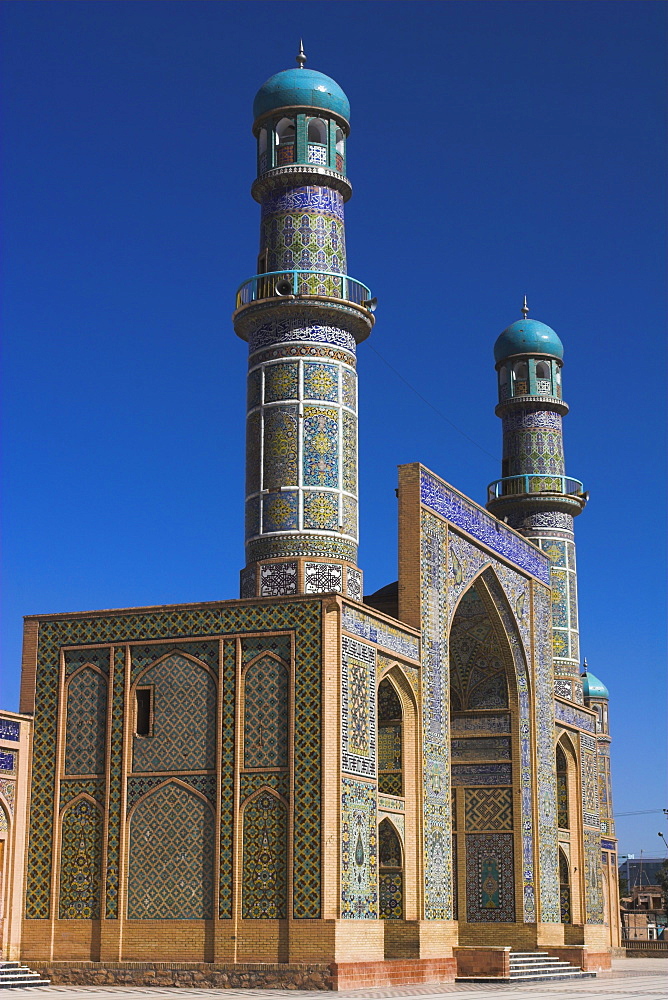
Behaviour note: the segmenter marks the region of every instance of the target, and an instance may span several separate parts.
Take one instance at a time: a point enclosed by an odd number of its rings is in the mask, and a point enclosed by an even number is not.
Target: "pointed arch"
[[[129,818],[129,852],[127,902],[128,919],[211,919],[213,912],[214,815],[211,805],[196,789],[176,779],[170,779],[149,792],[134,806]]]
[[[400,832],[388,816],[380,822],[378,829],[379,889],[379,915],[381,919],[403,919],[405,915],[404,910],[404,849]]]
[[[248,798],[242,808],[242,841],[243,847],[242,870],[242,919],[284,919],[288,915],[288,804],[275,790],[264,786]]]
[[[566,924],[572,923],[570,872],[569,860],[563,846],[560,845],[558,852],[559,860],[559,879],[560,901],[560,909],[561,923]]]
[[[379,793],[400,796],[404,794],[403,781],[403,733],[404,713],[401,696],[391,675],[386,675],[378,687],[378,787]]]
[[[151,787],[134,802],[128,811],[126,821],[129,825],[131,821],[133,814],[139,806],[143,803],[154,793],[164,788],[168,785],[173,784],[182,787],[185,791],[202,800],[211,809],[213,808],[208,798],[198,789],[181,778],[174,776],[170,776]]]
[[[103,813],[99,804],[88,793],[81,793],[63,807],[60,816],[60,859],[58,913],[60,919],[99,919],[101,908],[101,878],[103,823]]]
[[[218,683],[216,675],[207,664],[177,648],[161,655],[138,673],[131,687],[131,698],[136,710],[137,693],[149,690],[151,723],[147,732],[135,735],[133,739],[133,771],[141,772],[208,770],[215,766],[216,718]]]
[[[98,666],[92,663],[86,663],[77,668],[67,680],[65,687],[66,706],[65,775],[104,774],[106,737],[108,689],[108,678]]]
[[[242,681],[244,768],[287,768],[289,760],[289,666],[273,652],[267,651],[254,658],[244,670]]]
[[[12,811],[8,802],[0,791],[0,834],[5,834],[9,835],[12,819]],[[2,873],[0,867],[0,876]]]

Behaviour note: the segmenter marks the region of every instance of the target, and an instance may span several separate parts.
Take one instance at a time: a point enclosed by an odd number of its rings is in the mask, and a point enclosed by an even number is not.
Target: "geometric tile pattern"
[[[511,760],[511,743],[509,738],[505,737],[478,737],[480,738],[453,739],[451,747],[453,760]]]
[[[91,665],[98,668],[102,673],[108,676],[109,672],[110,653],[110,649],[99,649],[69,650],[65,650],[65,675],[67,679],[82,666],[87,665]]]
[[[161,660],[140,675],[139,684],[153,687],[153,724],[151,736],[136,736],[133,741],[133,771],[168,771],[212,769],[215,765],[216,723],[216,681],[206,669],[196,662],[177,653]]]
[[[338,529],[339,523],[339,495],[335,492],[323,492],[310,490],[304,494],[304,503],[303,523],[305,529],[328,530],[333,531]]]
[[[296,486],[298,482],[298,406],[291,404],[278,404],[265,409],[264,414],[263,489],[272,489],[287,486]]]
[[[107,703],[107,680],[101,673],[90,667],[84,667],[70,679],[67,689],[67,716],[65,773],[69,775],[103,773],[105,764],[106,723]]]
[[[586,924],[604,924],[604,910],[602,880],[600,842],[600,832],[585,828],[583,832],[584,840],[585,899],[586,903]]]
[[[556,701],[554,708],[556,721],[565,723],[567,725],[573,726],[593,732],[595,728],[595,723],[594,719],[588,711],[579,709],[572,705],[565,705]]]
[[[585,825],[599,829],[598,774],[597,746],[594,738],[586,734],[580,733],[581,786],[582,790],[583,821]]]
[[[356,608],[344,605],[343,611],[342,626],[345,630],[362,639],[371,642],[414,660],[419,660],[419,641],[415,636],[373,618],[368,614],[360,611]]]
[[[465,788],[465,804],[466,830],[470,832],[495,831],[513,831],[512,788]]]
[[[267,266],[269,272],[294,269],[331,271],[337,273],[345,273],[346,263],[343,219],[319,213],[300,212],[292,214],[273,213],[262,216],[260,244],[268,249]],[[314,287],[313,291],[320,291],[319,287]]]
[[[78,796],[83,793],[90,797],[103,806],[105,798],[105,782],[104,778],[90,778],[92,779],[74,780],[63,780],[60,784],[60,791],[59,808],[63,809],[66,804]]]
[[[263,772],[253,773],[240,773],[240,802],[244,802],[257,792],[265,788],[271,789],[287,800],[290,794],[290,776],[287,771],[277,772]]]
[[[260,597],[289,595],[296,593],[297,585],[297,562],[277,562],[262,565],[260,571]]]
[[[395,828],[389,820],[383,820],[378,827],[379,890],[379,915],[381,919],[402,919],[404,915],[403,908],[403,869],[401,844]]]
[[[212,809],[198,796],[177,783],[170,783],[150,794],[137,805],[131,817],[128,886],[128,919],[207,919],[212,917],[214,824]]]
[[[167,655],[186,655],[200,660],[209,666],[214,673],[218,674],[218,663],[219,647],[218,642],[190,642],[182,643],[133,645],[130,650],[132,663],[131,678],[134,684],[137,680],[139,674],[147,667]]]
[[[158,641],[170,638],[211,641],[215,637],[246,632],[294,630],[299,667],[295,679],[295,716],[301,721],[295,735],[294,870],[293,916],[298,919],[320,917],[321,847],[321,611],[320,602],[258,606],[231,602],[231,606],[215,605],[204,608],[171,608],[155,611],[91,615],[87,617],[41,622],[39,634],[31,818],[26,885],[26,917],[48,919],[50,912],[50,874],[52,867],[53,811],[59,654],[61,646],[84,646],[93,644]],[[122,644],[115,650],[112,686],[112,715],[109,811],[106,917],[117,917],[117,899],[122,787],[121,780],[125,648]]]
[[[153,789],[163,784],[170,779],[166,775],[161,776],[141,777],[130,777],[128,781],[126,804],[127,812],[145,795]],[[186,775],[180,774],[178,780],[196,789],[213,804],[215,800],[216,790],[216,775]]]
[[[339,367],[335,365],[310,362],[305,362],[303,367],[304,371],[304,397],[309,399],[338,402]]]
[[[244,807],[243,816],[243,870],[242,919],[281,919],[287,917],[287,808],[276,796],[264,791]]]
[[[343,588],[343,567],[339,564],[315,562],[305,562],[304,567],[304,592],[309,593],[325,593],[332,592],[341,593]]]
[[[515,918],[514,889],[513,835],[509,833],[481,834],[468,833],[466,837],[466,909],[468,922],[513,922]]]
[[[459,527],[512,563],[549,585],[549,571],[547,559],[534,550],[534,546],[529,544],[508,529],[495,517],[468,501],[441,481],[436,479],[425,471],[421,471],[421,502]]]
[[[102,849],[102,817],[98,807],[83,797],[65,810],[62,819],[60,887],[58,915],[60,919],[98,919],[100,915],[100,884]]]
[[[247,668],[244,678],[244,768],[280,768],[288,766],[288,671],[285,665],[279,662],[272,656],[264,656]]]
[[[9,829],[9,819],[4,807],[0,801],[0,832],[7,833]]]
[[[568,789],[568,770],[566,758],[562,748],[558,745],[556,751],[557,798],[557,819],[558,827],[562,829],[569,829]]]
[[[16,789],[16,782],[5,778],[0,778],[0,795],[2,795],[9,809],[10,813],[14,812],[15,795]]]
[[[459,603],[451,628],[450,645],[451,707],[456,712],[477,709],[498,709],[508,707],[508,692],[504,662],[501,655],[493,626],[485,607],[475,588],[471,587],[464,595]]]
[[[221,776],[219,890],[219,904],[218,915],[220,919],[230,919],[232,915],[232,852],[234,828],[234,783],[235,737],[236,665],[236,641],[226,639],[223,643],[222,685],[221,752]],[[251,643],[250,655],[256,655],[258,639],[251,638],[242,641],[242,658],[246,651],[244,647]],[[268,644],[288,640],[288,657],[289,655],[289,637],[268,638],[264,640]],[[278,651],[282,656],[283,646]]]
[[[342,748],[341,766],[343,771],[350,774],[376,778],[376,650],[371,646],[344,635],[341,638],[341,730]]]
[[[126,651],[124,646],[118,646],[113,650],[111,686],[112,710],[109,789],[107,804],[107,848],[105,902],[105,918],[110,919],[117,919],[119,915],[120,844],[121,824],[124,820],[122,801],[124,791],[122,787],[123,743],[126,679]]]
[[[377,833],[376,818],[376,790],[374,785],[343,776],[341,784],[341,919],[378,919],[378,907]]]

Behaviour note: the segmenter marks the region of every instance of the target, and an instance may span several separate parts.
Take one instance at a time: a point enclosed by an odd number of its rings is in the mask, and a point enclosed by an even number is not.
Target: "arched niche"
[[[103,819],[101,807],[90,797],[84,794],[79,796],[65,806],[60,818],[60,859],[58,913],[59,919],[99,919],[101,914],[101,878]]]
[[[244,670],[242,685],[243,693],[243,718],[244,768],[288,768],[289,759],[289,668],[276,654],[266,652],[254,659]]]
[[[263,788],[247,800],[242,811],[243,848],[242,865],[242,918],[250,920],[259,919],[283,919],[287,917],[288,895],[288,816],[287,803],[271,789]]]
[[[308,123],[308,143],[326,144],[328,135],[328,127],[325,121],[319,118],[311,118]]]
[[[69,677],[66,686],[66,703],[65,774],[69,775],[100,774],[105,771],[105,756],[107,709],[107,677],[95,664],[84,664]]]
[[[453,616],[449,637],[451,744],[455,855],[459,860],[459,871],[453,880],[460,923],[513,922],[535,912],[535,892],[533,884],[531,804],[528,679],[517,628],[500,584],[492,569],[484,569],[461,596]],[[528,891],[524,896],[516,888],[516,872],[522,870]],[[529,794],[518,796],[522,774]]]
[[[379,915],[381,919],[405,919],[404,899],[404,853],[399,832],[389,819],[385,818],[380,823],[378,829],[379,898]]]
[[[195,788],[177,779],[171,779],[155,788],[137,801],[129,816],[129,849],[127,903],[128,919],[171,919],[192,920],[211,919],[213,911],[214,817],[210,804]]]
[[[404,791],[403,772],[403,710],[400,696],[395,685],[389,677],[384,677],[378,688],[378,793],[398,796],[402,796]]]

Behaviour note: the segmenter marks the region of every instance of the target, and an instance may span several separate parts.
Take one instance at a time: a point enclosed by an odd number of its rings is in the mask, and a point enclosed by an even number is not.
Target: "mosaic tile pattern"
[[[303,371],[304,399],[319,400],[334,402],[338,402],[339,394],[339,366],[308,361],[304,362]],[[353,373],[347,372],[348,378],[355,378]]]
[[[419,660],[419,640],[414,636],[397,628],[391,627],[352,607],[344,604],[342,622],[342,626],[345,630],[362,639],[371,642],[414,660]]]
[[[107,679],[94,668],[84,667],[71,678],[68,685],[66,735],[65,772],[69,775],[103,773],[105,758],[107,700]]]
[[[20,741],[20,723],[12,720],[4,719],[0,719],[0,739],[11,741]]]
[[[9,829],[9,819],[6,811],[4,806],[0,801],[0,832],[7,833]]]
[[[335,559],[356,563],[357,557],[357,544],[347,538],[308,533],[303,535],[274,536],[267,538],[253,540],[247,543],[246,550],[248,561],[286,557],[306,556],[306,558]]]
[[[221,730],[221,791],[219,845],[220,851],[218,916],[222,919],[230,919],[232,915],[232,894],[234,814],[235,717],[236,689],[236,641],[226,639],[223,643],[222,662],[222,707]],[[257,643],[258,639],[248,639],[242,640],[242,655],[248,655],[247,644]],[[270,644],[275,641],[268,637],[262,637]],[[254,646],[250,652],[254,654],[258,651]]]
[[[343,776],[341,784],[341,899],[340,918],[345,919],[377,919],[379,915],[378,906],[378,874],[376,808],[376,790],[374,785]]]
[[[304,566],[304,594],[340,594],[343,589],[343,567],[338,563],[324,563],[306,562]]]
[[[343,635],[341,641],[341,769],[348,774],[376,778],[376,750],[377,732],[376,709],[376,650],[371,646]]]
[[[263,444],[263,489],[270,489],[298,485],[299,435],[299,417],[298,406],[293,404],[277,404],[265,410],[263,420],[264,425]]]
[[[355,415],[347,410],[342,411],[342,460],[343,474],[342,481],[343,489],[356,496],[358,485],[357,461],[357,419]]]
[[[246,665],[256,658],[260,653],[272,652],[285,662],[289,663],[291,659],[291,633],[285,634],[264,634],[257,636],[244,637],[241,642],[242,665]]]
[[[343,219],[337,215],[301,210],[297,212],[275,212],[262,214],[260,236],[260,247],[268,251],[267,268],[269,272],[293,269],[320,270],[346,274],[346,263],[345,232]]]
[[[100,893],[103,825],[101,812],[95,804],[82,797],[67,808],[62,816],[59,900],[58,915],[60,919],[98,919],[100,915]]]
[[[240,778],[240,801],[244,802],[257,792],[267,787],[276,792],[283,798],[288,800],[290,796],[290,777],[287,771],[276,772],[248,773],[241,773]]]
[[[14,814],[16,786],[16,782],[5,778],[0,778],[0,795],[2,795],[9,810],[10,814]]]
[[[347,596],[354,600],[362,601],[363,592],[362,587],[362,572],[353,568],[348,566],[346,569],[346,590]]]
[[[468,833],[465,838],[466,846],[466,909],[468,922],[515,922],[514,885],[513,835],[509,833],[482,834]]]
[[[317,918],[320,913],[320,683],[321,642],[319,602],[256,607],[236,604],[193,609],[169,608],[157,612],[123,613],[41,622],[38,655],[37,689],[31,819],[27,879],[26,915],[32,919],[48,918],[50,911],[50,874],[52,863],[54,755],[57,705],[59,646],[185,637],[200,640],[237,632],[294,629],[300,668],[296,677],[295,712],[300,721],[295,750],[295,805],[294,809],[295,885],[293,912],[296,918]],[[121,762],[124,692],[124,647],[117,648],[114,655],[113,708],[111,751],[106,917],[117,917],[118,863],[118,840],[121,811]]]
[[[511,759],[511,743],[509,737],[499,737],[479,738],[453,738],[451,742],[452,761],[477,760],[495,761]]]
[[[600,840],[600,832],[584,828],[583,834],[584,840],[585,893],[586,907],[586,924],[604,924],[604,908],[601,863]]]
[[[341,519],[343,532],[351,537],[358,538],[357,517],[357,500],[344,494],[342,498],[342,515]]]
[[[268,364],[264,369],[264,403],[288,400],[293,400],[299,398],[299,363],[295,361]]]
[[[339,498],[338,493],[311,490],[304,493],[303,502],[303,525],[305,529],[311,529],[323,531],[336,531],[339,526]]]
[[[449,520],[502,557],[508,559],[517,566],[548,585],[550,581],[547,561],[530,545],[491,515],[449,488],[449,486],[422,470],[421,475],[421,502],[427,507]]]
[[[288,755],[289,677],[287,667],[272,656],[264,656],[248,667],[244,677],[244,768],[271,768],[288,767]]]
[[[296,311],[288,320],[270,320],[259,325],[249,337],[249,354],[253,355],[259,350],[279,344],[295,342],[323,344],[344,349],[354,355],[356,354],[356,343],[354,337],[343,328],[313,323],[312,313],[306,310],[302,313]]]
[[[384,919],[403,919],[404,915],[403,900],[403,889],[402,852],[400,840],[396,829],[389,820],[382,820],[378,828],[379,888],[379,918]]]
[[[565,705],[557,700],[554,707],[555,715],[555,720],[566,725],[573,726],[593,732],[595,728],[594,719],[590,714],[572,705]]]
[[[104,778],[91,778],[89,779],[65,779],[60,782],[60,789],[59,808],[61,809],[72,800],[82,794],[90,797],[103,806],[105,799],[105,782]]]
[[[453,733],[459,732],[476,733],[510,733],[510,713],[494,713],[490,712],[483,715],[453,715],[451,723]]]
[[[320,343],[303,344],[295,343],[290,343],[280,347],[256,352],[249,360],[249,365],[260,365],[267,361],[282,359],[290,357],[328,359],[339,362],[348,367],[342,369],[344,382],[344,404],[348,406],[345,387],[347,379],[351,378],[356,386],[356,377],[355,373],[356,363],[355,355],[347,351],[328,347]],[[258,369],[254,371],[251,366],[249,377],[261,374]]]
[[[136,682],[142,671],[164,656],[175,655],[186,655],[202,661],[217,675],[218,671],[219,642],[207,642],[157,643],[147,643],[139,645],[132,645],[130,649],[131,657],[131,675],[132,683]]]
[[[332,216],[343,222],[344,216],[344,202],[341,193],[330,187],[309,186],[297,187],[290,186],[272,191],[264,196],[261,205],[261,215],[265,216],[285,212],[297,212],[322,213],[328,216]]]
[[[120,834],[123,810],[123,790],[122,783],[124,714],[124,707],[126,679],[126,651],[124,647],[114,647],[112,660],[113,670],[110,688],[110,696],[112,700],[112,715],[109,772],[109,790],[107,800],[107,846],[105,900],[105,918],[110,919],[118,919],[119,913]],[[77,634],[77,629],[67,629],[67,622],[62,634],[55,630],[56,636]],[[45,627],[40,625],[40,637]],[[92,634],[96,634],[93,625]]]
[[[512,767],[511,763],[459,764],[453,763],[451,767],[452,782],[453,786],[475,786],[479,785],[502,786],[512,784]]]
[[[140,686],[153,686],[153,718],[152,735],[147,737],[135,736],[133,740],[133,768],[134,772],[149,771],[168,771],[212,769],[215,765],[217,692],[215,679],[198,663],[182,655],[173,654],[159,661],[139,676]]]
[[[243,818],[242,915],[243,919],[281,919],[287,917],[287,887],[288,881],[287,848],[287,836],[288,824],[286,807],[276,796],[263,792],[244,807]]]
[[[260,567],[260,597],[282,596],[295,594],[297,590],[297,562],[277,562],[265,564]]]
[[[180,919],[185,920],[208,919],[213,915],[213,863],[214,823],[212,810],[201,798],[174,781],[153,792],[136,806],[130,821],[128,891],[127,915],[129,919]]]
[[[464,788],[466,832],[499,831],[513,831],[513,809],[512,805],[513,795],[512,788]]]
[[[128,812],[144,795],[168,781],[169,777],[164,774],[160,776],[134,777],[129,777],[127,783],[126,806]],[[216,775],[186,775],[180,774],[178,780],[193,787],[212,803],[215,803],[216,789]]]
[[[299,530],[299,493],[295,490],[284,490],[279,492],[269,494],[262,497],[262,531],[266,533],[278,531]],[[256,500],[248,500],[246,510],[252,505],[251,511],[253,518],[251,525],[247,522],[246,538],[252,537],[260,533],[259,519],[254,518],[255,512],[259,510]]]
[[[504,663],[501,657],[492,623],[477,590],[473,586],[462,597],[452,624],[450,635],[450,697],[452,710],[458,712],[477,709],[496,709],[508,707],[508,692]]]
[[[537,824],[538,828],[540,887],[540,920],[545,923],[560,923],[557,828],[557,796],[553,741],[554,737],[554,701],[552,695],[554,684],[552,661],[547,643],[550,630],[550,592],[545,588],[537,584],[534,588],[533,602],[535,637],[535,656],[534,671],[536,718],[535,722],[536,744]]]
[[[0,750],[0,771],[14,775],[16,774],[16,768],[17,754],[10,751]]]
[[[597,746],[596,741],[593,737],[586,734],[580,733],[579,739],[580,743],[580,763],[582,798],[583,818],[584,825],[599,828],[598,773]]]
[[[449,699],[447,661],[448,614],[446,601],[447,587],[445,583],[447,568],[447,529],[440,519],[423,510],[421,514],[421,616],[423,632],[422,704],[423,726],[423,767],[424,879],[425,919],[451,920],[453,912],[453,887],[449,742]]]

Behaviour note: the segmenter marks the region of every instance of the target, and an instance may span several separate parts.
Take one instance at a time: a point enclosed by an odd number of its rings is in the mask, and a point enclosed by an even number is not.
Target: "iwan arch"
[[[249,344],[245,559],[239,599],[208,603],[30,617],[26,619],[21,712],[34,718],[26,887],[18,920],[21,958],[64,982],[88,961],[112,981],[150,982],[160,963],[179,963],[215,985],[266,983],[335,987],[453,979],[455,974],[507,974],[510,951],[540,951],[590,969],[605,967],[618,940],[614,875],[616,858],[609,778],[607,690],[590,675],[580,676],[574,522],[587,500],[581,484],[565,474],[561,422],[563,345],[554,330],[524,316],[501,333],[495,351],[504,445],[502,478],[490,486],[485,509],[416,462],[399,468],[398,581],[365,598],[358,562],[357,347],[375,326],[371,292],[347,273],[343,206],[352,193],[345,171],[350,106],[336,82],[303,66],[271,77],[256,96],[257,176],[251,189],[262,210],[257,272],[237,292],[234,329]]]

